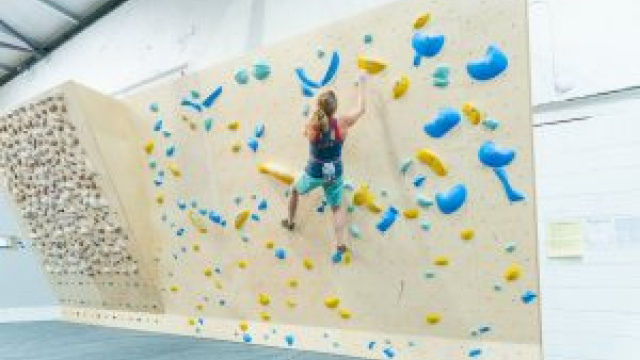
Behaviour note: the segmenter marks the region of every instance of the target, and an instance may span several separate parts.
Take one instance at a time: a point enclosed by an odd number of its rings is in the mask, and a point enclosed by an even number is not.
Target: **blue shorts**
[[[334,181],[326,183],[323,178],[317,178],[309,176],[306,172],[303,172],[294,183],[294,188],[302,195],[306,194],[318,187],[322,186],[325,196],[326,201],[330,206],[335,207],[340,206],[342,201],[343,181],[342,176],[338,177]]]

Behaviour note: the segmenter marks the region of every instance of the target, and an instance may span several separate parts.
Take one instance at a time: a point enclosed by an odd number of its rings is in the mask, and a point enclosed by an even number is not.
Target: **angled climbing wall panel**
[[[115,101],[76,84],[65,84],[0,117],[0,137],[2,144],[0,163],[9,192],[12,196],[25,234],[29,235],[42,260],[43,267],[62,305],[69,306],[155,312],[163,311],[156,283],[157,266],[153,259],[157,249],[148,224],[148,216],[134,212],[144,210],[148,197],[143,183],[135,180],[141,175],[140,167],[143,160],[139,154],[138,138],[128,111]]]

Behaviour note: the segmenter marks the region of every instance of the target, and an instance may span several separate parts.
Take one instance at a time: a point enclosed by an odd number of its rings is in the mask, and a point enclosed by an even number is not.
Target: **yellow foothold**
[[[445,256],[438,256],[433,260],[434,265],[441,266],[448,266],[449,264],[449,259]]]
[[[236,216],[236,218],[234,224],[235,229],[238,230],[242,228],[248,218],[250,214],[250,211],[245,209],[245,210],[240,211]]]
[[[209,277],[213,276],[212,275],[212,270],[209,268],[205,268],[203,272],[204,276]]]
[[[263,163],[258,166],[258,171],[263,174],[269,175],[282,182],[290,186],[294,181],[294,176],[282,169],[278,165],[271,163]]]
[[[192,246],[192,250],[195,252],[199,252],[200,250],[200,246],[197,244],[193,244]]]
[[[380,72],[386,68],[386,64],[383,62],[378,60],[370,59],[359,56],[357,59],[357,64],[358,68],[363,70],[372,75]]]
[[[352,260],[351,252],[350,251],[346,251],[344,255],[344,264],[346,265],[350,265]]]
[[[354,193],[353,198],[353,203],[358,206],[364,205],[369,210],[373,213],[378,213],[382,211],[381,207],[374,203],[374,195],[368,190],[368,186],[365,184],[361,184],[358,188]]]
[[[413,27],[416,30],[420,29],[423,27],[429,22],[430,18],[430,14],[428,13],[422,13],[424,14],[419,15],[414,22]]]
[[[174,285],[170,287],[170,291],[175,293],[176,292],[178,291],[178,287]]]
[[[505,270],[504,275],[505,280],[512,282],[518,280],[521,276],[522,271],[521,270],[520,266],[516,264],[512,264]]]
[[[335,297],[329,297],[325,299],[324,303],[327,308],[334,309],[338,307],[339,303],[339,299]]]
[[[417,159],[429,167],[436,175],[441,176],[447,176],[447,169],[443,162],[433,152],[426,148],[418,150],[416,155]]]
[[[312,270],[314,266],[312,261],[309,259],[304,259],[303,262],[303,266],[308,270]]]
[[[191,130],[196,130],[197,128],[197,126],[195,122],[191,122],[190,121],[189,126]]]
[[[295,279],[289,279],[288,282],[288,286],[292,288],[296,288],[298,285],[298,281]]]
[[[247,331],[249,327],[247,322],[245,321],[241,321],[239,324],[239,329],[244,332],[246,332]]]
[[[172,164],[174,163],[170,163],[166,165],[168,169],[174,177],[181,177],[181,173],[177,166],[178,165]]]
[[[191,318],[188,319],[188,323],[190,326],[194,326],[196,323],[195,319]]]
[[[429,325],[433,325],[437,324],[441,321],[441,317],[439,314],[435,313],[430,313],[425,316],[425,320]]]
[[[237,153],[241,150],[241,144],[238,142],[237,142],[233,144],[231,148],[232,150],[232,152]]]
[[[203,311],[204,307],[202,304],[197,304],[195,307],[197,311]]]
[[[153,152],[154,148],[154,142],[150,140],[146,142],[145,141],[144,148],[145,153],[150,155]]]
[[[216,289],[220,289],[218,290],[222,289],[222,284],[218,281],[216,280],[214,284],[214,287],[215,285]]]
[[[286,307],[293,308],[297,305],[295,301],[291,300],[286,300],[286,304],[288,306]]]
[[[239,127],[239,123],[238,121],[234,121],[228,124],[227,123],[227,128],[232,131],[234,131],[238,129]]]
[[[341,318],[344,319],[350,319],[352,315],[351,316],[351,312],[345,309],[339,309],[338,311]]]
[[[162,195],[157,195],[156,197],[156,201],[159,205],[164,203],[164,196]]]
[[[478,125],[481,121],[483,117],[481,113],[473,104],[469,103],[464,103],[462,107],[462,112],[469,122],[474,125]]]
[[[270,299],[268,295],[264,294],[260,294],[258,298],[259,303],[264,306],[265,306],[269,305],[270,301]]]
[[[410,84],[408,76],[402,75],[394,84],[392,92],[393,96],[394,99],[398,99],[404,95],[408,89]]]
[[[408,209],[403,211],[403,216],[407,219],[414,219],[418,218],[420,211],[419,213],[419,209],[413,208],[415,209]]]
[[[471,240],[474,236],[474,231],[471,229],[465,229],[461,231],[460,235],[461,239],[467,241]]]
[[[242,260],[238,261],[238,267],[241,269],[245,269],[248,265],[246,261],[245,260]]]
[[[270,321],[271,319],[270,315],[266,312],[264,312],[264,311],[260,313],[260,316],[263,321]]]
[[[274,244],[273,241],[266,241],[265,243],[265,247],[268,249],[272,249],[274,248]]]

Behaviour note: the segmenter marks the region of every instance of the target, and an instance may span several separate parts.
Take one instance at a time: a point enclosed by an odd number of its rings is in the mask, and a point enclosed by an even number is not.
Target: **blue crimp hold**
[[[423,129],[425,133],[434,138],[439,138],[443,136],[456,126],[460,122],[461,118],[460,113],[456,109],[450,108],[442,108],[431,121],[426,124]]]
[[[221,94],[222,92],[222,86],[219,86],[213,90],[205,99],[202,103],[203,108],[210,108],[215,102]]]
[[[385,232],[390,228],[395,221],[398,215],[398,210],[392,206],[389,206],[385,211],[382,216],[380,220],[377,224],[376,227],[379,231],[384,233]]]

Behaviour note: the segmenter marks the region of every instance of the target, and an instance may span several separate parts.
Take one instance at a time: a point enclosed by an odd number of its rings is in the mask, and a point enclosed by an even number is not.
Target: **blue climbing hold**
[[[209,220],[214,223],[217,224],[221,224],[222,220],[221,216],[213,211],[210,211],[208,215]]]
[[[477,348],[469,351],[468,356],[472,358],[474,358],[478,357],[482,354],[482,350]]]
[[[264,135],[265,129],[265,125],[262,123],[258,123],[260,124],[257,124],[254,130],[254,134],[255,138],[262,138]]]
[[[363,37],[363,42],[366,44],[371,44],[373,40],[373,36],[370,34],[365,34]]]
[[[458,184],[453,187],[447,192],[441,193],[436,194],[435,198],[437,206],[442,213],[447,214],[451,214],[457,211],[464,203],[466,199],[467,192],[465,186],[461,184]]]
[[[263,211],[267,209],[267,201],[264,199],[262,199],[258,205],[258,210]]]
[[[260,221],[260,218],[258,214],[253,213],[252,215],[251,213],[251,219],[256,222]]]
[[[202,112],[202,108],[200,104],[198,104],[186,99],[183,99],[181,102],[181,106],[186,107],[198,112]]]
[[[487,49],[485,56],[480,59],[468,62],[466,68],[470,77],[476,80],[483,81],[489,80],[494,78],[501,74],[508,66],[508,60],[505,54],[498,48],[494,45],[490,45]]]
[[[242,337],[243,341],[243,342],[248,343],[250,343],[252,341],[252,337],[247,333],[244,333]]]
[[[506,171],[502,168],[493,168],[494,172],[498,178],[502,186],[509,201],[513,202],[517,202],[522,200],[526,197],[522,193],[514,189],[510,183]]]
[[[281,260],[287,259],[286,258],[286,250],[281,248],[276,248],[274,252],[275,257]]]
[[[310,80],[305,74],[304,70],[300,67],[295,69],[295,73],[303,89],[303,94],[305,88],[309,88],[307,90],[319,88],[325,86],[331,82],[334,78],[337,72],[339,64],[339,56],[337,52],[338,51],[334,51],[331,58],[330,63],[322,79],[318,82]]]
[[[184,234],[185,230],[184,228],[179,228],[176,233],[177,236],[182,236]]]
[[[285,336],[285,342],[286,342],[288,346],[292,346],[294,344],[294,340],[295,340],[293,335],[289,334]]]
[[[176,146],[172,145],[168,147],[167,148],[165,152],[165,153],[167,157],[172,157],[175,153],[175,147]]]
[[[395,221],[398,215],[398,210],[392,206],[391,206],[386,209],[381,218],[379,222],[377,223],[376,228],[381,232],[386,232],[391,226]]]
[[[415,52],[413,65],[416,67],[420,66],[421,60],[423,56],[428,58],[436,56],[441,50],[444,44],[445,39],[444,35],[439,34],[435,35],[430,35],[424,32],[416,31],[412,38],[412,46]]]
[[[249,76],[246,70],[247,69],[239,69],[235,71],[234,75],[234,79],[238,84],[243,85],[247,84],[249,80]]]
[[[424,126],[424,132],[430,136],[434,138],[439,138],[443,136],[453,128],[460,122],[461,118],[460,113],[456,110],[452,108],[441,108],[434,118]]]
[[[489,140],[485,141],[478,151],[478,158],[484,165],[495,168],[496,167],[502,167],[510,164],[513,160],[516,154],[514,150],[510,149],[506,149],[498,148],[493,141]]]
[[[314,92],[308,87],[303,85],[301,86],[302,94],[304,97],[308,97],[310,98],[314,96]]]
[[[257,60],[253,65],[253,75],[255,79],[260,80],[264,80],[270,76],[271,70],[270,66],[266,61],[262,60]]]
[[[152,112],[158,112],[159,108],[157,103],[151,103],[149,106],[149,110]]]
[[[222,92],[222,86],[219,86],[211,92],[205,99],[202,103],[203,108],[210,108],[215,102],[221,94]]]
[[[532,303],[537,297],[537,295],[533,292],[529,290],[527,291],[526,291],[522,294],[521,299],[523,303],[528,304]]]
[[[161,131],[163,126],[163,122],[162,119],[158,119],[154,124],[153,129],[155,131]]]
[[[367,346],[369,350],[373,350],[376,344],[376,342],[372,341],[370,341]]]
[[[185,210],[187,206],[185,202],[182,200],[178,199],[176,202],[179,209],[181,210]]]
[[[424,183],[426,179],[427,178],[423,175],[417,174],[419,175],[415,175],[413,180],[413,184],[416,188],[421,187]]]
[[[337,251],[337,249],[332,256],[332,262],[335,264],[340,263],[342,260],[343,253],[341,251]]]
[[[247,145],[254,153],[257,152],[258,148],[258,142],[256,138],[251,137],[247,142]]]
[[[171,132],[167,130],[163,131],[162,133],[165,138],[169,138],[171,136]]]
[[[388,358],[393,358],[395,356],[395,352],[390,348],[388,347],[383,350],[383,354]]]

